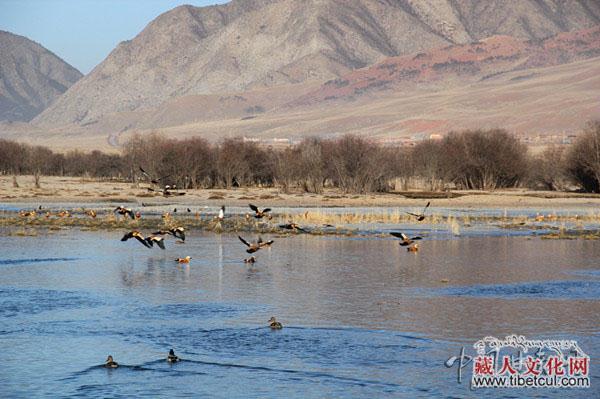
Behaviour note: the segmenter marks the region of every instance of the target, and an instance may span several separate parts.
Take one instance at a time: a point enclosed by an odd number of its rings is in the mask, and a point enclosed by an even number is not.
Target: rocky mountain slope
[[[24,37],[0,30],[0,121],[29,121],[54,101],[58,96],[62,94],[74,83],[82,77],[81,73],[58,57],[40,45]]]
[[[543,40],[521,40],[508,36],[495,36],[473,43],[447,46],[442,48],[400,57],[392,57],[367,68],[352,72],[340,78],[328,81],[316,90],[298,98],[287,105],[290,107],[342,100],[353,100],[363,95],[392,90],[405,90],[410,87],[422,87],[440,82],[446,86],[488,79],[509,72],[563,64],[600,56],[600,25],[586,30],[561,33]]]
[[[387,58],[425,51],[434,48],[471,43],[496,35],[509,35],[518,39],[539,40],[560,32],[588,28],[600,22],[600,2],[592,0],[521,0],[517,2],[464,0],[235,0],[224,5],[205,7],[180,6],[158,17],[131,41],[121,43],[105,60],[33,121],[39,126],[90,125],[98,123],[108,114],[149,110],[169,100],[184,96],[237,92],[287,84],[318,82],[334,79]]]

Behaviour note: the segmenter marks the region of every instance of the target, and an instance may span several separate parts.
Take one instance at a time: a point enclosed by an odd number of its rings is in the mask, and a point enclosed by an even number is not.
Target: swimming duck
[[[113,211],[123,216],[129,215],[132,218],[130,219],[135,219],[135,216],[132,210],[128,208],[124,208],[123,206],[119,206]]]
[[[165,249],[164,238],[158,236],[152,235],[148,237],[147,236],[146,241],[152,248],[153,244],[157,244],[159,247],[160,248],[164,250]]]
[[[245,251],[248,253],[253,253],[259,250],[264,247],[269,246],[275,241],[271,240],[270,240],[264,243],[261,237],[259,237],[256,243],[250,243],[240,236],[238,236],[239,240],[247,246],[249,248]]]
[[[171,228],[168,230],[160,230],[152,234],[164,235],[168,234],[172,235],[176,238],[183,240],[181,241],[185,241],[185,229],[182,227],[173,227],[175,228]]]
[[[299,225],[293,222],[290,222],[286,224],[279,225],[280,228],[289,230],[293,230],[298,231],[305,232],[307,231],[299,227]]]
[[[110,355],[108,355],[107,359],[104,365],[104,367],[109,368],[115,368],[119,367],[118,363],[114,361],[112,356]]]
[[[255,256],[251,256],[251,257],[244,259],[244,263],[250,264],[254,264],[256,262],[256,258]]]
[[[151,248],[152,246],[140,232],[136,230],[126,233],[121,239],[121,241],[126,241],[130,239],[130,238],[134,238],[136,239],[146,247]]]
[[[183,263],[187,264],[190,263],[191,257],[189,256],[184,257],[186,258],[176,258],[175,261],[179,263]]]
[[[174,363],[179,361],[180,359],[175,354],[173,349],[170,349],[169,353],[167,357],[167,361],[171,363]]]
[[[429,206],[430,206],[430,202],[428,202],[421,213],[419,214],[417,214],[409,212],[404,212],[410,215],[415,216],[419,222],[424,220],[426,218],[425,213]]]
[[[411,244],[416,240],[420,240],[423,238],[419,236],[412,237],[410,238],[404,234],[400,232],[390,232],[391,235],[395,237],[401,238],[402,241],[399,244],[402,246],[407,246]]]
[[[23,210],[19,211],[19,216],[22,217],[35,217],[37,213],[36,212],[35,210],[30,211],[26,211]]]
[[[57,215],[57,216],[62,218],[65,217],[71,217],[71,215],[69,211],[63,210],[64,211],[60,211]]]
[[[85,212],[87,213],[86,214],[92,218],[96,218],[97,214],[94,210],[89,210]]]
[[[277,321],[275,317],[270,317],[272,318],[268,321],[269,323],[269,327],[272,329],[282,329],[283,327],[281,323]]]
[[[412,246],[407,247],[407,251],[410,252],[417,252],[419,249],[418,244],[415,244]]]
[[[261,219],[266,216],[268,219],[272,218],[270,217],[272,216],[267,214],[272,210],[270,208],[266,208],[261,211],[258,207],[252,204],[249,204],[250,209],[254,211],[255,213],[254,217],[258,219]]]

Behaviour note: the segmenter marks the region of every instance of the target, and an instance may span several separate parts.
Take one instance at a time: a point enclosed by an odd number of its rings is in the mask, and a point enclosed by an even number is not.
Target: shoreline
[[[33,176],[18,176],[19,189],[12,186],[12,176],[0,176],[0,204],[17,204],[26,207],[41,204],[71,204],[75,207],[81,207],[87,204],[110,204],[121,203],[128,206],[150,206],[163,207],[167,206],[196,207],[200,206],[217,207],[224,205],[228,207],[247,207],[248,203],[254,203],[260,206],[284,208],[346,208],[413,207],[418,208],[431,201],[432,207],[445,208],[486,209],[538,209],[542,210],[555,209],[569,210],[573,209],[600,210],[600,195],[543,191],[534,191],[522,189],[499,190],[491,192],[475,191],[430,192],[412,191],[385,193],[353,194],[345,194],[338,190],[328,189],[321,194],[304,193],[299,191],[286,193],[277,188],[194,189],[185,191],[185,195],[181,196],[164,197],[160,194],[148,192],[148,184],[135,184],[119,182],[90,180],[74,177],[41,177],[40,188],[35,188]]]

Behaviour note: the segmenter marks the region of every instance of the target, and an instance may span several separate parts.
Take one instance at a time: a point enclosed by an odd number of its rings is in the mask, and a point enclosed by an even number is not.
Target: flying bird
[[[263,217],[267,217],[270,219],[271,217],[272,216],[267,214],[272,210],[270,208],[266,208],[261,211],[258,207],[252,204],[249,204],[250,209],[254,211],[255,212],[254,217],[258,219],[262,219]]]
[[[130,238],[134,238],[136,239],[147,248],[151,248],[152,246],[146,239],[139,231],[133,231],[126,233],[121,239],[121,241],[126,241],[130,239]]]
[[[403,233],[399,232],[390,232],[391,235],[395,237],[399,238],[402,240],[399,244],[402,246],[407,246],[411,244],[416,240],[420,240],[423,238],[419,236],[412,237],[410,238]]]
[[[155,244],[160,248],[163,250],[165,249],[164,239],[165,238],[153,235],[152,235],[148,237],[147,236],[146,240],[150,246],[151,247]]]
[[[428,202],[421,213],[419,214],[417,214],[409,212],[404,212],[410,215],[415,216],[419,222],[424,220],[426,216],[425,215],[426,210],[427,210],[430,205],[430,202]]]
[[[153,233],[153,234],[158,235],[168,235],[166,234],[172,235],[176,238],[183,240],[181,241],[185,241],[185,229],[182,227],[175,227],[168,230],[160,230]]]
[[[151,176],[140,166],[139,168],[143,175],[149,179],[151,183],[158,185],[161,180],[166,179],[166,178],[171,176],[172,175],[168,175],[157,178],[154,178]]]
[[[280,228],[290,230],[294,230],[304,232],[306,232],[306,230],[302,229],[299,225],[293,222],[290,222],[286,224],[279,225]]]
[[[266,246],[269,246],[275,241],[271,240],[264,242],[260,236],[257,241],[258,242],[252,243],[250,243],[240,236],[238,236],[239,240],[247,246],[249,248],[245,251],[248,253],[253,253],[257,251]]]
[[[129,215],[132,218],[130,219],[135,219],[135,215],[133,211],[129,208],[125,208],[122,206],[117,206],[119,207],[115,208],[114,212],[119,214],[123,216]]]

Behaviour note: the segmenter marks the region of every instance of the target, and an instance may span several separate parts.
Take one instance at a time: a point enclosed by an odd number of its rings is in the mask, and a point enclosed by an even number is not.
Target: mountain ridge
[[[29,121],[46,108],[59,96],[65,92],[69,87],[83,76],[79,71],[67,63],[55,54],[41,45],[23,36],[0,30],[0,121]]]
[[[43,126],[95,123],[105,115],[117,112],[135,112],[151,109],[166,101],[182,96],[245,91],[280,85],[324,81],[342,76],[354,70],[371,65],[387,57],[402,55],[450,44],[463,44],[497,34],[508,34],[527,39],[540,39],[562,31],[591,26],[600,20],[600,4],[592,1],[576,0],[565,8],[559,0],[534,1],[525,0],[510,6],[501,1],[486,2],[485,7],[475,0],[424,1],[393,0],[235,0],[226,4],[207,7],[180,6],[157,17],[133,39],[119,44],[103,62],[66,92],[58,101],[34,119],[33,123]]]

